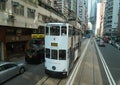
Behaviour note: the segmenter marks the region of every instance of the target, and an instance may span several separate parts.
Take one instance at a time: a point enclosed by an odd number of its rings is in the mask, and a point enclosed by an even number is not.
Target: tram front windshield
[[[67,34],[67,27],[66,26],[48,26],[48,27],[46,27],[46,35],[54,35],[54,36],[59,36],[60,34],[61,33],[61,35],[66,35]],[[50,28],[50,32],[49,32],[49,28]],[[60,30],[60,27],[61,27],[61,30]],[[49,34],[49,33],[51,33]],[[61,31],[61,32],[60,32]]]
[[[54,35],[59,36],[60,34],[60,26],[51,26],[50,29],[50,35]]]

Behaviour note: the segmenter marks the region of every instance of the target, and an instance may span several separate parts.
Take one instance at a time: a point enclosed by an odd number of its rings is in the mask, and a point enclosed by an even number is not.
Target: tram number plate
[[[51,46],[58,46],[58,43],[51,43]]]

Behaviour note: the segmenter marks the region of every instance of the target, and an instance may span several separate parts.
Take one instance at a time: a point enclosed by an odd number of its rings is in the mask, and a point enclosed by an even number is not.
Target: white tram
[[[45,73],[51,76],[56,76],[54,77],[60,76],[58,77],[62,76],[66,77],[69,73],[71,68],[72,68],[75,61],[80,55],[78,54],[80,51],[81,43],[80,41],[81,37],[81,33],[79,29],[75,28],[71,25],[67,23],[46,23],[45,26],[45,36],[46,34],[45,39]]]

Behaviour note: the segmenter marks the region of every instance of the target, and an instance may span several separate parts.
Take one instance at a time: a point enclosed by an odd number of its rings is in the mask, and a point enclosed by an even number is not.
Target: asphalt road
[[[45,74],[44,69],[44,63],[40,63],[42,64],[35,65],[27,64],[27,70],[24,74],[18,75],[10,79],[3,84],[4,85],[34,85],[38,83],[36,82],[40,82],[38,81],[43,80],[47,77],[49,77]],[[81,53],[82,53],[85,47],[88,40],[84,39],[82,40]],[[14,59],[10,61],[17,62],[26,62],[24,60],[24,56],[23,58],[18,59]],[[61,85],[65,85],[66,81],[67,83],[68,78],[63,79],[61,81]],[[50,80],[53,81],[55,84],[55,82],[57,79],[52,78],[54,79],[49,78],[49,82]]]
[[[76,76],[74,80],[73,85],[85,85],[83,84],[88,85],[106,85],[108,84],[104,84],[103,79],[104,81],[104,76],[101,75],[104,75],[104,71],[101,71],[105,69],[103,69],[101,70],[102,65],[98,63],[101,61],[98,59],[97,50],[96,52],[93,40],[89,42],[91,43],[89,44],[84,56],[83,57],[83,62],[82,60],[80,68],[76,67],[77,68],[79,69]],[[71,77],[72,73],[75,68],[72,69],[71,73],[70,74],[67,78],[63,79],[57,79],[49,77],[45,74],[44,69],[44,63],[40,63],[42,64],[34,65],[27,64],[27,68],[28,68],[26,72],[24,74],[20,75],[18,75],[9,80],[2,85],[34,85],[38,83],[40,81],[46,80],[48,81],[44,84],[47,85],[66,85],[69,80],[71,81],[70,78],[73,79],[73,77]],[[83,51],[85,48],[89,40],[90,39],[85,39],[86,40],[83,40],[81,49],[81,53],[82,55]],[[103,54],[105,54],[107,50],[104,49],[107,49],[107,45],[105,48],[100,48]],[[108,58],[107,61],[108,59],[108,63],[106,64],[110,63],[110,66],[114,66],[113,67],[115,66],[109,62]],[[74,67],[75,67],[78,62],[78,65],[80,61],[78,60],[75,64],[75,65]],[[23,60],[20,62],[24,62],[24,58]],[[116,75],[118,75],[114,73],[115,71],[112,72]],[[113,59],[109,58],[112,61],[114,58]],[[107,57],[105,57],[106,60]],[[120,64],[118,65],[116,66],[119,66]],[[110,47],[109,45],[108,47]],[[112,70],[114,70],[113,68]],[[108,49],[109,51],[109,48]],[[74,74],[73,75],[74,77]]]
[[[103,56],[110,71],[114,80],[116,83],[116,85],[120,85],[120,50],[117,49],[111,45],[106,43],[105,46],[106,47],[99,47],[100,50]]]
[[[45,75],[44,70],[44,64],[33,65],[27,64],[27,71],[24,73],[20,75],[18,75],[7,81],[2,85],[34,85]]]

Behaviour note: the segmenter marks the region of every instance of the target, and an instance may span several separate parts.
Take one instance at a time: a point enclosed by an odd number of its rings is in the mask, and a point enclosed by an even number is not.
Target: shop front
[[[9,59],[12,58],[18,57],[17,58],[24,56],[25,49],[26,43],[28,41],[18,41],[20,42],[17,41],[15,42],[10,42],[6,43],[6,51]]]
[[[25,52],[26,45],[29,41],[31,39],[31,35],[32,29],[22,28],[14,27],[0,26],[0,60],[7,61],[9,61],[11,58],[15,58],[24,56],[24,52]]]
[[[27,42],[29,42],[30,38],[31,38],[30,34],[26,34],[24,31],[26,30],[21,29],[16,29],[18,30],[14,29],[10,30],[10,29],[6,31],[7,33],[5,40],[6,54],[6,60],[8,60],[12,58],[17,58],[21,57],[25,55],[25,50]],[[12,32],[14,33],[9,33]],[[17,31],[19,30],[19,32]]]
[[[0,44],[0,62],[2,59],[2,50],[1,41]]]
[[[0,61],[3,60],[3,49],[2,46],[3,48],[3,43],[5,34],[5,30],[0,26]]]

